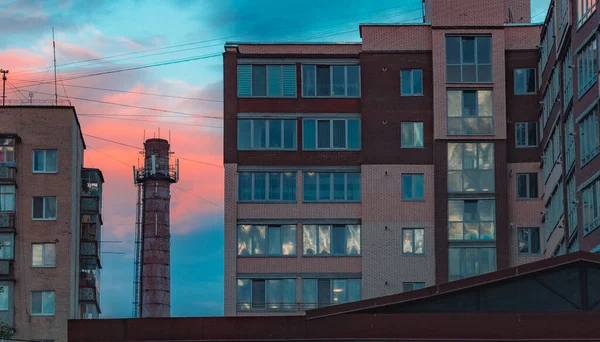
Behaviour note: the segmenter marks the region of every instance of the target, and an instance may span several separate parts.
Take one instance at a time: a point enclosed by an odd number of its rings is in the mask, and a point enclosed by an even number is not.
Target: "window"
[[[449,281],[453,281],[470,277],[495,271],[496,269],[496,247],[449,247]]]
[[[448,143],[448,192],[494,192],[494,147],[493,143]]]
[[[495,240],[495,200],[448,200],[449,240]]]
[[[0,185],[0,212],[14,212],[15,208],[15,185]]]
[[[12,233],[1,233],[0,236],[0,259],[5,260],[12,260],[14,257],[14,234]]]
[[[403,282],[403,292],[408,292],[420,289],[422,289],[425,287],[425,283],[423,282]]]
[[[540,70],[538,74],[541,78],[543,70],[547,63],[550,52],[554,44],[555,39],[554,18],[554,11],[551,11],[550,18],[548,22],[545,26],[545,31],[542,39],[541,48]]]
[[[596,229],[600,223],[600,179],[597,179],[581,191],[582,203],[582,221],[585,235]]]
[[[518,254],[540,254],[540,239],[539,228],[518,228]]]
[[[557,9],[558,31],[558,37],[563,37],[564,31],[569,23],[569,0],[558,0],[554,3],[556,3]]]
[[[263,150],[267,149],[280,150],[296,150],[297,133],[296,120],[286,120],[244,119],[238,121],[238,150]]]
[[[359,202],[361,199],[361,177],[360,173],[326,173],[304,172],[303,183],[304,202],[315,201],[340,201]]]
[[[597,0],[577,0],[577,20],[578,26],[581,26],[596,10]]]
[[[568,249],[568,253],[571,253],[576,252],[580,250],[579,241],[577,234],[575,234],[568,246],[567,251]]]
[[[580,98],[596,81],[598,69],[597,60],[598,55],[596,36],[590,41],[579,51],[577,55],[578,77],[578,94]]]
[[[557,163],[560,156],[562,152],[561,144],[562,140],[561,135],[561,131],[556,125],[551,133],[543,152],[543,175],[544,183],[546,183],[554,167]]]
[[[33,155],[33,173],[57,173],[57,150],[34,150]]]
[[[292,255],[296,255],[296,235],[297,229],[296,225],[243,225],[239,225],[237,230],[238,256],[246,256],[267,255],[271,256]]]
[[[542,119],[542,124],[540,129],[543,131],[543,127],[547,124],[551,112],[554,106],[557,101],[558,95],[560,91],[559,82],[559,77],[557,69],[553,69],[548,80],[547,86],[544,92],[543,98]]]
[[[538,173],[522,173],[517,175],[517,199],[538,199]]]
[[[15,161],[15,139],[0,138],[0,163],[14,163]]]
[[[296,201],[296,172],[239,172],[239,185],[238,201]]]
[[[467,83],[492,82],[492,67],[491,63],[492,49],[492,36],[486,36],[470,37],[446,36],[446,56],[447,72],[446,70],[447,83]]]
[[[32,267],[56,267],[56,245],[53,243],[45,243],[43,244],[32,244]]]
[[[518,68],[514,70],[514,90],[515,94],[519,95],[530,94],[536,94],[536,79],[535,68]]]
[[[420,228],[412,228],[408,229],[403,229],[403,254],[409,254],[420,255],[424,254],[424,229]]]
[[[33,220],[56,220],[57,211],[56,202],[56,197],[33,197]]]
[[[571,236],[576,230],[578,223],[578,212],[577,214],[578,205],[576,194],[577,189],[574,175],[573,174],[567,183],[567,194],[568,214],[569,236]]]
[[[565,126],[565,138],[564,136],[565,144],[565,150],[566,168],[567,174],[574,165],[575,159],[575,128],[574,117],[571,110],[568,112],[566,121]]]
[[[545,236],[549,237],[558,223],[564,212],[563,192],[562,185],[562,180],[560,180],[555,188],[552,192],[547,202],[544,210],[545,214],[544,226],[546,234]]]
[[[564,93],[564,98],[563,105],[565,110],[572,98],[573,94],[573,60],[572,49],[573,48],[569,47],[563,63],[563,71]]]
[[[360,255],[361,251],[361,244],[360,225],[303,225],[303,255],[318,255],[322,256],[324,255],[353,256]]]
[[[302,279],[302,305],[304,309],[308,309],[346,303],[361,300],[361,279]]]
[[[237,307],[238,311],[262,310],[271,310],[275,311],[284,310],[296,310],[297,306],[296,301],[296,278],[288,279],[237,279]]]
[[[593,109],[579,122],[580,136],[580,147],[581,167],[595,157],[598,153],[600,149],[599,129],[598,114],[597,109]]]
[[[42,291],[40,292],[32,292],[31,295],[32,304],[31,305],[31,316],[53,316],[55,312],[55,295],[54,291]]]
[[[405,122],[401,124],[401,148],[423,148],[423,122]]]
[[[360,97],[360,70],[358,65],[302,65],[302,84],[304,97]]]
[[[296,65],[238,65],[238,97],[296,97]]]
[[[360,123],[360,119],[303,119],[303,150],[328,149],[337,149],[360,150],[361,144]]]
[[[537,122],[517,122],[515,126],[516,132],[516,147],[535,147],[538,145],[537,140]]]
[[[492,99],[492,90],[447,90],[447,133],[450,135],[478,135],[493,134]]]
[[[0,285],[0,311],[8,311],[9,309],[9,301],[10,289],[8,285],[2,284],[4,285]]]
[[[410,70],[401,70],[401,96],[412,96],[423,95],[423,90],[422,69],[414,69]]]
[[[424,174],[402,174],[402,200],[424,200]]]

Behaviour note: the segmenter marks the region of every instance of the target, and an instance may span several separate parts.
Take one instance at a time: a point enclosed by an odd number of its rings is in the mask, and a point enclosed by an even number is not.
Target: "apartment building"
[[[530,1],[423,0],[424,19],[422,24],[360,24],[361,43],[226,43],[224,57],[225,266],[225,315],[261,315],[300,314],[307,309],[393,294],[499,270],[576,250],[594,250],[599,243],[600,181],[598,127],[597,43],[598,17],[595,1],[585,0],[552,2],[545,24],[530,24]]]
[[[543,177],[544,229],[548,242],[547,255],[558,255],[580,250],[600,250],[600,191],[600,145],[598,112],[599,88],[597,83],[598,73],[598,26],[600,22],[597,0],[553,0],[551,4],[542,29],[538,66],[539,92],[541,96],[539,122],[541,140]]]
[[[67,341],[67,320],[74,318],[97,318],[100,312],[99,303],[99,287],[101,215],[101,193],[103,180],[101,170],[83,168],[84,141],[74,107],[69,105],[62,106],[10,105],[0,107],[0,224],[0,320],[14,328],[14,338],[24,340]]]

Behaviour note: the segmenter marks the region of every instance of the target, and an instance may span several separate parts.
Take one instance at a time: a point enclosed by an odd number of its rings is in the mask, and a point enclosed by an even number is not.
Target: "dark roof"
[[[600,254],[581,251],[547,259],[473,277],[456,281],[441,284],[414,291],[385,296],[332,306],[310,310],[306,312],[307,319],[312,319],[361,311],[374,308],[396,304],[420,301],[442,295],[454,293],[468,289],[479,287],[495,283],[501,281],[521,277],[566,265],[573,264],[582,261],[600,265]]]

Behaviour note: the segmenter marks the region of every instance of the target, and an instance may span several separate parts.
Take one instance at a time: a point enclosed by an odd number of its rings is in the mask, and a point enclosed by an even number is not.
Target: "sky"
[[[9,70],[6,96],[11,100],[28,99],[32,95],[35,101],[52,100],[54,96],[52,38],[52,26],[55,31],[57,71],[57,92],[60,99],[68,99],[76,108],[87,147],[84,166],[101,168],[104,175],[101,298],[102,318],[130,317],[132,313],[134,232],[136,192],[132,177],[132,166],[138,163],[144,139],[153,136],[170,137],[172,151],[180,158],[181,176],[179,183],[172,187],[171,216],[171,316],[214,316],[223,314],[223,209],[224,171],[222,167],[222,54],[224,41],[259,41],[274,42],[297,41],[339,42],[360,41],[357,24],[369,22],[421,22],[421,0],[318,0],[121,0],[0,0],[0,68]],[[532,0],[532,22],[543,21],[550,0]]]

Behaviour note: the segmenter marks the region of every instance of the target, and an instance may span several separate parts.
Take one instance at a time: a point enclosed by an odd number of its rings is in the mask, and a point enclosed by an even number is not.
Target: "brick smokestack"
[[[140,294],[140,311],[141,317],[170,317],[170,184],[178,181],[178,164],[174,166],[169,165],[170,147],[169,142],[164,139],[149,139],[144,143],[145,151],[144,166],[139,175],[137,181],[143,183],[142,204],[142,228]]]

